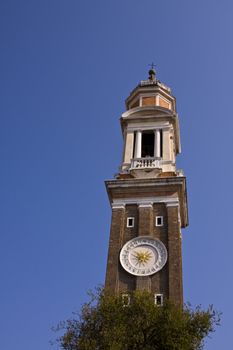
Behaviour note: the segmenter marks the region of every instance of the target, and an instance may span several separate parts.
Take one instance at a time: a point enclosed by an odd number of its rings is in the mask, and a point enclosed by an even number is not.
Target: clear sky
[[[182,154],[178,158],[178,168],[183,168],[187,177],[190,225],[183,233],[184,292],[186,301],[205,306],[212,303],[223,312],[222,325],[206,345],[205,350],[232,349],[232,311],[233,280],[232,276],[233,218],[232,210],[233,132],[232,86],[233,76],[233,0],[143,0],[45,0],[0,0],[0,96],[0,311],[0,348],[6,350],[45,350],[53,348],[48,342],[56,337],[49,328],[71,315],[86,299],[86,290],[104,282],[111,213],[103,181],[112,178],[120,165],[122,150],[122,138],[118,119],[124,110],[124,100],[140,80],[147,78],[148,64],[153,60],[157,65],[158,78],[172,88],[173,93],[176,97],[181,129]]]

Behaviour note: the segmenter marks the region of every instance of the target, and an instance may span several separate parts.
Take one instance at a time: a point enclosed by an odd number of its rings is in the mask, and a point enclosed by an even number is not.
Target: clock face
[[[120,255],[120,261],[122,266],[125,270],[131,274],[138,276],[146,276],[151,275],[161,270],[166,263],[167,259],[167,251],[165,246],[160,240],[156,239],[146,236],[137,237],[129,241],[125,244],[121,250]]]

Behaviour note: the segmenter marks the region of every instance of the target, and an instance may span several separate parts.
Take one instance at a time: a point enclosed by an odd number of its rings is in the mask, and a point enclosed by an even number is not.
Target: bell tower
[[[120,118],[121,128],[124,142],[122,162],[118,173],[114,179],[105,182],[112,210],[112,216],[106,277],[105,287],[115,293],[125,293],[136,290],[147,290],[155,293],[155,302],[161,304],[164,299],[169,299],[178,304],[183,304],[181,234],[181,228],[185,228],[188,224],[187,200],[186,191],[186,179],[182,170],[176,169],[176,155],[181,152],[179,122],[176,110],[176,99],[171,93],[171,89],[156,79],[156,70],[150,69],[148,79],[140,82],[126,100],[126,110]]]

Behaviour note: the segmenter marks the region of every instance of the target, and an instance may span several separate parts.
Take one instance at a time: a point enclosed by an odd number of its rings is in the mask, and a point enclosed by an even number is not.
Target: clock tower
[[[164,299],[169,299],[178,304],[183,304],[182,267],[182,256],[181,247],[182,243],[181,228],[185,228],[188,224],[186,181],[183,171],[176,168],[176,155],[181,152],[179,122],[176,107],[176,99],[171,93],[171,89],[157,79],[155,69],[150,69],[148,79],[140,82],[126,100],[126,110],[120,118],[121,128],[124,142],[122,163],[115,179],[105,181],[112,210],[112,215],[105,288],[113,292],[126,294],[136,290],[146,290],[154,293],[156,303],[161,305]]]

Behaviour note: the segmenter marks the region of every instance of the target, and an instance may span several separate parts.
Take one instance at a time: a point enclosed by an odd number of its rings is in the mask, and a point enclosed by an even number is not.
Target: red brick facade
[[[145,289],[157,294],[163,294],[164,298],[168,298],[178,303],[183,303],[182,274],[181,236],[180,208],[178,201],[177,203],[155,203],[143,205],[144,204],[126,204],[112,210],[112,219],[110,236],[106,278],[106,288],[116,293],[130,291],[137,289]],[[125,243],[135,237],[144,235],[159,239],[166,246],[168,253],[168,259],[166,264],[162,270],[150,276],[137,277],[126,272],[121,266],[119,259],[120,250]],[[155,226],[156,216],[163,216],[163,226]],[[134,227],[131,228],[127,227],[127,217],[134,217]]]

